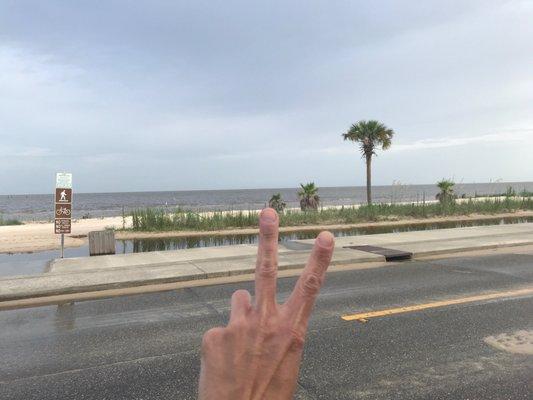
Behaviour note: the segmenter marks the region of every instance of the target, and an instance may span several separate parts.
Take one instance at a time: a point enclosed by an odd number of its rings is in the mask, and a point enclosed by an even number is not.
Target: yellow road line
[[[372,318],[397,314],[423,310],[432,308],[443,307],[458,304],[495,299],[500,298],[533,294],[533,287],[523,289],[479,295],[455,299],[439,301],[423,304],[395,308],[363,313],[342,316],[341,318],[346,321],[350,321],[357,320],[361,322],[366,322],[367,319]]]

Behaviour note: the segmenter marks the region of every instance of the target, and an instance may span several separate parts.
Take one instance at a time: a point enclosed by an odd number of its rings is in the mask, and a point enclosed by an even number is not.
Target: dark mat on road
[[[384,256],[386,259],[386,261],[393,261],[410,260],[412,257],[412,253],[400,250],[385,248],[376,246],[366,245],[361,245],[357,246],[346,246],[343,248],[347,248],[367,252]]]

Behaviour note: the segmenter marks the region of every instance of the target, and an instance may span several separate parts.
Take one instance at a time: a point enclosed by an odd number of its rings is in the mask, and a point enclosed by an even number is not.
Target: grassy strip
[[[404,218],[426,218],[442,216],[478,214],[493,214],[520,211],[533,210],[533,198],[508,198],[502,200],[498,199],[484,201],[450,202],[446,204],[436,203],[388,204],[379,204],[370,206],[352,207],[344,207],[336,209],[323,209],[305,212],[292,210],[285,211],[280,217],[280,226],[296,226],[326,224],[347,224]],[[213,212],[209,214],[201,214],[180,209],[170,212],[166,209],[158,208],[137,209],[131,213],[133,222],[132,229],[136,231],[169,231],[196,230],[200,231],[219,230],[234,228],[252,228],[258,226],[258,211]]]
[[[4,219],[0,214],[0,226],[11,225],[20,225],[24,224],[20,221],[15,219]]]
[[[513,197],[519,195],[517,196],[526,197],[533,197],[533,192],[531,191],[526,190],[525,188],[521,191],[517,193],[513,187],[509,186],[506,191],[507,192],[502,193],[490,194],[480,194],[476,192],[474,195],[474,198],[487,197]],[[464,194],[463,197],[464,199]]]

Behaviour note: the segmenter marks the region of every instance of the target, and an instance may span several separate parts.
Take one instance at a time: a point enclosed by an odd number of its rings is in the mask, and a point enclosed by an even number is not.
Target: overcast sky
[[[408,183],[432,183],[445,176],[460,182],[533,181],[533,1],[263,1],[46,1],[4,0],[0,2],[0,193],[50,193],[56,170],[73,172],[75,190],[86,192],[277,187],[291,187],[313,179],[319,186],[364,185],[364,163],[354,145],[342,141],[341,134],[359,119],[379,119],[396,132],[391,149],[380,153],[374,163],[374,184]]]

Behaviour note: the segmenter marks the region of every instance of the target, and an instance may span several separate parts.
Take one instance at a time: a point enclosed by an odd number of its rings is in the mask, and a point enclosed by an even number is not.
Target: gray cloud
[[[454,174],[467,182],[493,179],[532,180],[531,169],[523,149],[533,136],[533,84],[530,45],[533,5],[527,1],[327,2],[226,2],[114,1],[100,2],[25,1],[0,3],[0,193],[49,192],[50,177],[57,169],[75,172],[78,190],[89,191],[291,186],[310,178],[324,185],[364,184],[362,163],[352,145],[341,141],[340,134],[358,119],[378,118],[398,132],[391,152],[381,154],[375,165],[375,183],[389,184],[394,180],[421,184]],[[432,162],[438,150],[439,164]]]

